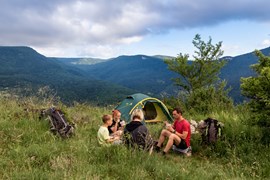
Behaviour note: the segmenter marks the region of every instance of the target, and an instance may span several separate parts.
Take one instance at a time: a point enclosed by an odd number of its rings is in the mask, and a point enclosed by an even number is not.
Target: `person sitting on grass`
[[[166,155],[173,146],[175,150],[176,149],[180,152],[184,153],[188,156],[192,155],[191,154],[190,149],[191,151],[190,143],[191,131],[189,122],[185,119],[183,118],[181,109],[179,108],[174,108],[172,113],[174,120],[173,126],[167,122],[165,122],[166,128],[167,129],[163,129],[161,133],[157,144],[155,148],[156,151],[159,152],[163,143],[167,137],[168,139],[167,143],[163,151],[163,155]]]
[[[112,122],[112,116],[110,115],[103,115],[102,119],[103,123],[102,127],[101,125],[100,127],[97,134],[98,142],[100,145],[104,146],[108,146],[112,144],[120,144],[121,141],[120,140],[119,136],[110,136],[109,133],[108,126],[111,126]]]
[[[129,146],[128,147],[136,148],[144,150],[149,151],[150,155],[152,153],[153,145],[154,144],[153,140],[150,135],[149,131],[145,125],[142,122],[144,118],[144,115],[142,110],[140,109],[135,109],[132,113],[131,117],[131,121],[130,123],[126,125],[124,132],[125,143]]]
[[[125,121],[121,120],[121,112],[118,110],[114,110],[112,114],[113,120],[112,125],[108,126],[109,134],[112,136],[121,136],[123,133],[124,128],[125,124]]]

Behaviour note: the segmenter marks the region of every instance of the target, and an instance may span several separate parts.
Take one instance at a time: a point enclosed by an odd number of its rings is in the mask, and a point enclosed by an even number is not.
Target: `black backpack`
[[[199,130],[201,134],[202,138],[202,143],[205,144],[212,144],[216,143],[218,139],[222,136],[222,132],[224,125],[224,124],[215,119],[211,118],[208,118],[204,120],[199,122],[198,127]]]
[[[43,117],[47,117],[50,123],[50,129],[54,134],[58,134],[57,133],[62,137],[64,138],[72,136],[74,133],[74,124],[70,125],[66,119],[63,112],[59,109],[53,107],[48,109],[42,110],[41,109],[40,119]]]

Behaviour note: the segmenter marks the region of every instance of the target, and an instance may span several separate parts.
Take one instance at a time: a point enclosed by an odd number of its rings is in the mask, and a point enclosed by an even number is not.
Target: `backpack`
[[[66,119],[63,112],[59,109],[53,107],[48,109],[42,110],[41,109],[40,119],[43,117],[47,117],[50,123],[50,131],[57,135],[57,132],[60,136],[64,138],[72,136],[74,133],[74,124],[70,125]]]
[[[211,118],[207,118],[207,119],[200,121],[198,125],[199,132],[201,133],[202,139],[202,143],[207,144],[212,144],[216,143],[218,139],[222,136],[222,132],[224,125],[224,124],[215,119]]]

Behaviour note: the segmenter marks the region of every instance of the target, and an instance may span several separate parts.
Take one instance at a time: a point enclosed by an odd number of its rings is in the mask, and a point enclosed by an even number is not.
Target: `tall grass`
[[[104,114],[111,113],[111,109],[75,103],[73,107],[68,107],[60,103],[57,105],[66,112],[66,117],[76,123],[76,135],[68,139],[63,139],[52,134],[49,130],[49,126],[47,121],[38,119],[38,113],[35,111],[25,111],[24,109],[30,107],[36,109],[48,106],[47,102],[40,102],[32,99],[31,101],[14,99],[12,97],[4,98],[0,96],[0,179],[244,179],[259,178],[261,179],[270,177],[269,147],[264,146],[259,143],[258,139],[261,135],[256,128],[245,123],[249,115],[247,111],[240,110],[236,109],[229,112],[213,112],[209,114],[225,123],[224,140],[215,145],[217,146],[207,147],[200,145],[200,135],[192,135],[193,156],[187,157],[171,152],[168,156],[164,157],[160,154],[154,153],[149,156],[148,153],[129,150],[123,146],[102,147],[98,146],[96,137],[98,128],[102,124],[101,117]],[[153,137],[157,139],[162,128],[162,124],[147,125]],[[206,118],[200,115],[192,115],[186,114],[186,118],[198,120]]]

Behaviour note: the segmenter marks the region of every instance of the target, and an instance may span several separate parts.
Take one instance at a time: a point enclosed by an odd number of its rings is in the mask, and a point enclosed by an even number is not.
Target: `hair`
[[[111,115],[106,115],[108,114],[104,115],[103,114],[102,119],[103,123],[105,123],[113,118],[112,117]]]
[[[176,111],[176,112],[181,114],[182,116],[182,111],[180,107],[176,107],[172,110],[175,111]]]
[[[116,109],[117,110],[113,110],[112,113],[112,117],[114,117],[118,114],[122,114],[121,113],[120,111]]]
[[[132,120],[134,120],[136,118],[142,120],[144,119],[144,115],[142,110],[140,109],[136,109],[132,112],[131,119]]]

